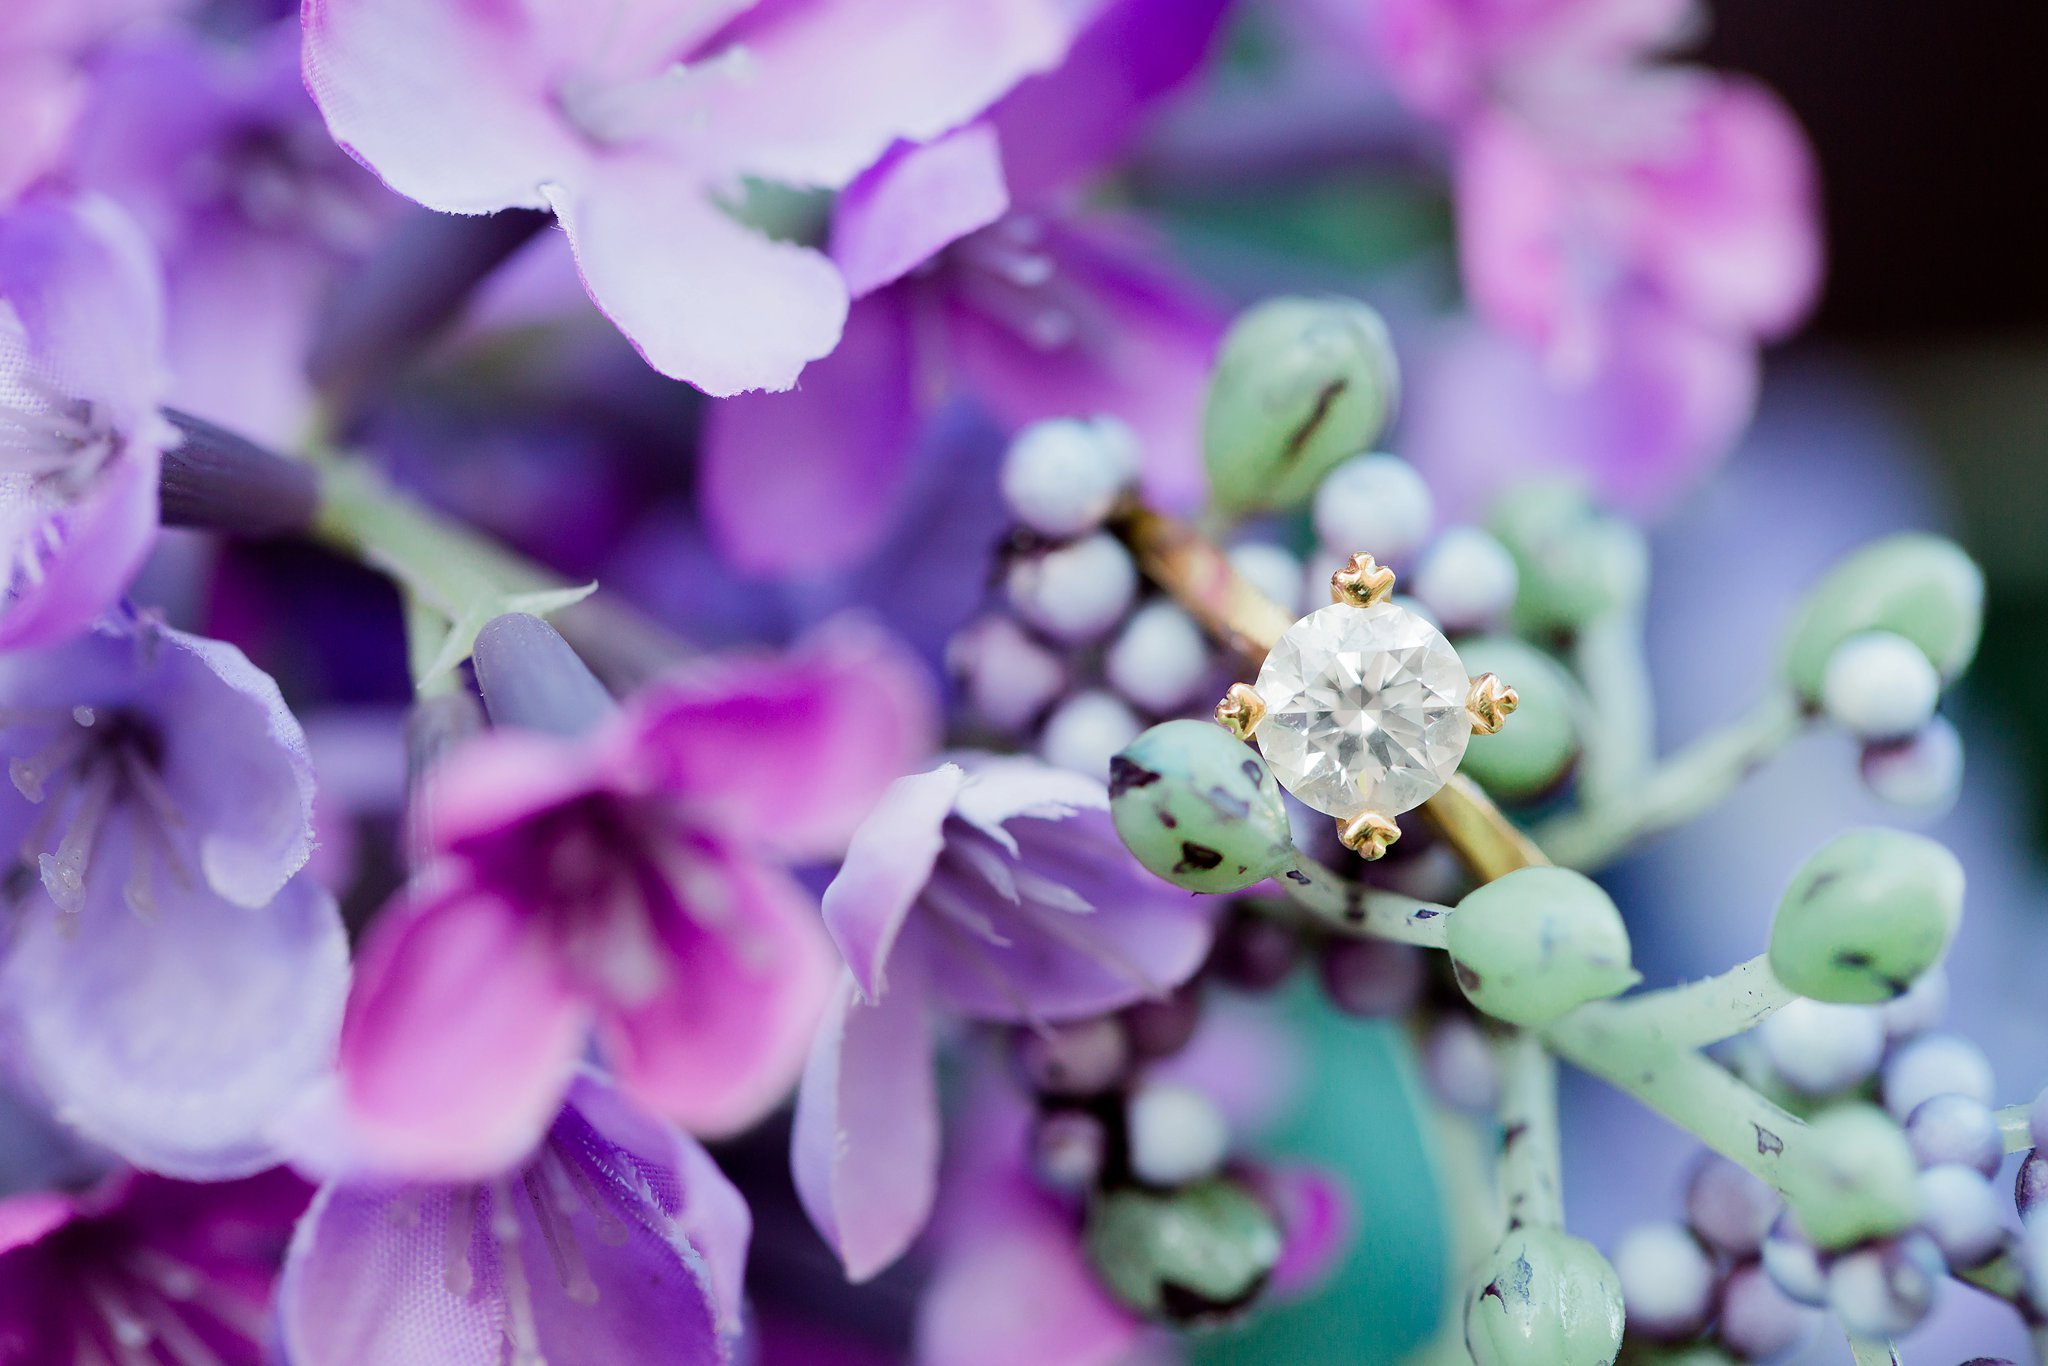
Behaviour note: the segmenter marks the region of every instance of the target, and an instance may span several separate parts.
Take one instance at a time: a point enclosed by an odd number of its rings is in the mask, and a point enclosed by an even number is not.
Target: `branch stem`
[[[1502,1132],[1499,1174],[1508,1230],[1530,1225],[1559,1227],[1564,1219],[1555,1059],[1537,1033],[1518,1031],[1498,1046],[1503,1079],[1500,1109]]]
[[[1440,950],[1445,947],[1450,908],[1405,897],[1344,880],[1318,861],[1298,855],[1293,865],[1273,880],[1285,892],[1292,902],[1310,912],[1319,921],[1341,932],[1368,935]]]

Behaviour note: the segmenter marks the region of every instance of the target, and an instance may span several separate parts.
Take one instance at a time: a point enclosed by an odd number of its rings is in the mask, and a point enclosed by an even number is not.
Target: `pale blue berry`
[[[1911,1111],[1906,1123],[1907,1136],[1923,1168],[1956,1163],[1979,1171],[1988,1176],[1995,1174],[2003,1161],[2003,1142],[1997,1118],[1989,1106],[1974,1097],[1949,1092],[1929,1098]]]
[[[1827,1302],[1826,1258],[1806,1235],[1796,1216],[1788,1209],[1774,1224],[1761,1249],[1761,1263],[1773,1283],[1790,1298],[1801,1304],[1816,1306]]]
[[[1881,800],[1893,806],[1924,815],[1937,815],[1951,808],[1960,792],[1964,763],[1963,745],[1955,728],[1946,718],[1936,714],[1914,734],[1897,740],[1871,742],[1863,748],[1858,768],[1865,786]]]
[[[1040,737],[1039,753],[1051,764],[1099,778],[1107,777],[1111,757],[1129,745],[1143,729],[1143,723],[1122,700],[1106,692],[1091,689],[1068,696],[1048,717]]]
[[[1945,1015],[1949,992],[1947,972],[1937,964],[1918,976],[1906,992],[1880,1006],[1888,1038],[1895,1043],[1914,1036],[1936,1026]]]
[[[1065,661],[1010,617],[992,614],[955,633],[947,649],[948,664],[961,683],[968,707],[987,724],[1005,732],[1018,733],[1032,725],[1067,687],[1069,676]]]
[[[1925,1101],[1942,1094],[1959,1094],[1990,1105],[1995,1095],[1995,1081],[1989,1061],[1981,1048],[1961,1036],[1948,1033],[1932,1033],[1916,1038],[1894,1052],[1883,1068],[1883,1096],[1887,1108],[1896,1116],[1908,1116]]]
[[[1704,1325],[1713,1308],[1718,1277],[1714,1264],[1693,1234],[1677,1223],[1661,1222],[1632,1228],[1617,1245],[1611,1262],[1621,1285],[1629,1329],[1657,1339],[1672,1340],[1693,1336]]]
[[[1945,1164],[1928,1168],[1920,1174],[1917,1185],[1920,1202],[1920,1227],[1932,1238],[1951,1267],[1963,1270],[1980,1264],[1996,1253],[2003,1243],[2002,1201],[1991,1180],[1978,1170],[1957,1164]]]
[[[1248,541],[1231,548],[1227,557],[1233,569],[1264,597],[1286,608],[1293,608],[1299,597],[1304,569],[1301,559],[1284,548],[1267,542]]]
[[[1098,532],[1072,542],[1017,557],[1010,567],[1006,581],[1010,601],[1023,619],[1061,641],[1079,643],[1098,639],[1115,626],[1129,608],[1137,588],[1137,571],[1127,551],[1113,536]]]
[[[1789,1350],[1807,1335],[1816,1317],[1812,1309],[1784,1293],[1765,1269],[1753,1264],[1733,1269],[1724,1283],[1716,1319],[1716,1336],[1739,1357],[1751,1361],[1769,1360]]]
[[[1018,434],[1004,457],[999,481],[1006,505],[1021,524],[1052,538],[1072,537],[1099,527],[1123,492],[1135,481],[1139,460],[1138,440],[1127,424],[1108,416],[1087,419],[1062,418],[1033,423]]]
[[[1516,601],[1518,573],[1515,561],[1498,539],[1477,528],[1460,526],[1447,529],[1428,549],[1417,568],[1411,586],[1415,597],[1427,606],[1447,633],[1480,629],[1502,620]]]
[[[1900,1239],[1879,1241],[1842,1254],[1829,1266],[1827,1303],[1848,1331],[1857,1335],[1882,1338],[1900,1336],[1918,1325],[1931,1308],[1935,1292],[1945,1273],[1938,1248],[1923,1235],[1909,1235]]]
[[[1104,671],[1108,682],[1124,697],[1151,714],[1166,715],[1181,709],[1201,688],[1215,668],[1205,636],[1189,615],[1170,601],[1158,600],[1145,605],[1132,614],[1105,654]]]
[[[1433,499],[1427,484],[1409,463],[1388,454],[1356,455],[1336,466],[1318,487],[1313,504],[1313,522],[1323,545],[1344,558],[1361,551],[1372,554],[1380,563],[1399,563],[1415,551],[1428,535],[1434,513]]]
[[[1126,1112],[1130,1166],[1134,1175],[1147,1184],[1163,1187],[1179,1186],[1211,1175],[1221,1167],[1229,1148],[1229,1129],[1223,1113],[1205,1092],[1176,1082],[1150,1082],[1137,1089],[1128,1101]]]
[[[1838,646],[1829,657],[1822,677],[1821,702],[1830,718],[1856,736],[1868,740],[1894,739],[1913,734],[1929,722],[1940,697],[1941,681],[1934,665],[1916,644],[1890,631],[1873,631],[1851,637]]]
[[[1797,1091],[1814,1098],[1835,1095],[1861,1084],[1877,1071],[1887,1043],[1881,1015],[1876,1007],[1832,1004],[1801,998],[1788,1003],[1760,1025],[1757,1035],[1775,1072]]]
[[[1753,1174],[1722,1155],[1710,1151],[1703,1154],[1687,1183],[1685,1202],[1687,1220],[1695,1232],[1712,1247],[1737,1260],[1755,1257],[1783,1209],[1783,1202],[1771,1188]]]

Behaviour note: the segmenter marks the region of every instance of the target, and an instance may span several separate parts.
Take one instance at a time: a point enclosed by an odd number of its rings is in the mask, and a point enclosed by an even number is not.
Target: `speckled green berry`
[[[1274,1217],[1260,1201],[1230,1179],[1217,1178],[1165,1193],[1135,1189],[1112,1190],[1095,1201],[1088,1212],[1084,1237],[1086,1253],[1098,1277],[1118,1301],[1138,1314],[1183,1325],[1226,1317],[1250,1304],[1261,1291],[1281,1255],[1282,1237]]]
[[[1260,755],[1214,723],[1186,719],[1166,722],[1146,730],[1110,763],[1110,789],[1113,820],[1121,839],[1143,865],[1162,878],[1191,891],[1219,894],[1241,890],[1276,875],[1293,858],[1291,835],[1278,784]]]
[[[1984,581],[1979,567],[1951,540],[1925,533],[1901,533],[1868,544],[1837,563],[1808,594],[1791,628],[1784,658],[1785,677],[1809,702],[1818,700],[1828,660],[1846,639],[1871,631],[1889,631],[1920,646],[1945,680],[1952,680],[1966,668],[1976,651],[1982,628]]]
[[[1777,980],[1802,995],[1825,1002],[1849,1004],[1883,1003],[1901,994],[1944,954],[1960,923],[1965,881],[1960,863],[1944,846],[1923,836],[1891,829],[1865,828],[1839,835],[1801,864],[1779,904],[1771,930],[1769,961]]]
[[[1498,799],[1513,801],[1540,795],[1554,786],[1570,769],[1579,752],[1578,714],[1584,703],[1576,683],[1550,656],[1513,637],[1494,635],[1460,640],[1457,651],[1471,676],[1492,672],[1517,690],[1520,704],[1499,733],[1473,735],[1459,770],[1479,783]]]
[[[1649,573],[1647,545],[1639,528],[1602,511],[1578,485],[1567,482],[1541,482],[1517,488],[1496,505],[1488,525],[1516,562],[1519,583],[1511,620],[1519,632],[1531,635],[1569,634],[1613,611],[1638,601],[1645,592]]]
[[[1812,1118],[1800,1144],[1779,1169],[1782,1188],[1807,1237],[1819,1248],[1834,1249],[1903,1231],[1915,1223],[1919,1215],[1916,1185],[1918,1167],[1911,1145],[1898,1122],[1874,1106],[1858,1103],[1833,1106]]]
[[[1523,868],[1476,889],[1457,905],[1448,925],[1448,947],[1457,979],[1467,998],[1483,1012],[1515,1024],[1537,1026],[1551,1022],[1578,1006],[1621,993],[1640,979],[1631,962],[1630,940],[1618,909],[1604,891],[1584,875],[1559,867]]]
[[[1624,1307],[1620,1283],[1612,1266],[1590,1243],[1552,1227],[1527,1226],[1511,1231],[1478,1271],[1465,1314],[1465,1341],[1476,1366],[1611,1366],[1620,1350],[1624,1326]]]
[[[1398,367],[1384,323],[1373,309],[1357,301],[1333,298],[1276,298],[1251,309],[1237,319],[1224,339],[1207,395],[1203,439],[1212,506],[1227,513],[1293,508],[1306,502],[1326,473],[1341,460],[1370,449],[1390,420],[1398,394]]]

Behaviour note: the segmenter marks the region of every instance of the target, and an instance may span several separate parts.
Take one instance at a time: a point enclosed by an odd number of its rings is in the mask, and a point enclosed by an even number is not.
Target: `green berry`
[[[1208,893],[1236,892],[1278,874],[1294,857],[1290,829],[1278,785],[1261,756],[1214,723],[1183,718],[1150,727],[1110,762],[1111,813],[1120,838],[1143,865],[1159,876],[1187,890]]]
[[[1473,1004],[1485,1013],[1521,1026],[1541,1026],[1588,1002],[1615,996],[1637,982],[1627,930],[1613,902],[1590,878],[1560,867],[1523,868],[1478,888],[1460,901],[1448,924],[1448,947],[1459,984]]]
[[[1783,1191],[1808,1239],[1818,1248],[1835,1249],[1904,1231],[1918,1220],[1917,1178],[1918,1166],[1910,1143],[1898,1122],[1874,1105],[1855,1103],[1832,1107],[1813,1118],[1796,1152],[1780,1169]]]
[[[1648,547],[1639,528],[1601,511],[1580,487],[1568,482],[1542,482],[1517,489],[1495,507],[1489,527],[1516,561],[1519,582],[1512,620],[1518,631],[1534,636],[1570,634],[1593,621],[1639,600],[1647,589]]]
[[[1262,1203],[1233,1181],[1219,1177],[1165,1193],[1136,1189],[1113,1190],[1094,1202],[1088,1213],[1083,1240],[1087,1255],[1099,1279],[1119,1302],[1140,1315],[1184,1324],[1224,1318],[1255,1300],[1279,1259],[1283,1242],[1275,1219]]]
[[[1550,656],[1511,636],[1493,635],[1459,641],[1458,652],[1472,676],[1492,672],[1518,691],[1519,705],[1500,733],[1473,735],[1459,770],[1498,798],[1511,801],[1535,797],[1550,789],[1569,771],[1579,752],[1578,713],[1583,704],[1576,683]]]
[[[1204,449],[1212,506],[1227,513],[1296,507],[1307,501],[1323,478],[1338,462],[1371,448],[1388,423],[1397,400],[1399,370],[1383,320],[1367,305],[1342,298],[1280,298],[1257,305],[1237,319],[1224,339],[1207,396],[1204,418]]]
[[[1906,638],[1923,650],[1945,681],[1959,676],[1974,655],[1982,629],[1984,583],[1980,568],[1952,541],[1926,533],[1900,533],[1866,545],[1837,563],[1808,594],[1790,632],[1784,663],[1785,676],[1808,702],[1818,701],[1827,664],[1841,643],[1869,631],[1887,631]]]
[[[1831,841],[1800,865],[1780,902],[1771,931],[1769,959],[1773,973],[1786,987],[1815,1000],[1843,1004],[1882,1003],[1903,994],[1916,978],[1940,960],[1957,929],[1962,910],[1965,873],[1947,848],[1923,836],[1885,828],[1849,830]]]
[[[1620,1348],[1625,1323],[1621,1287],[1614,1269],[1591,1244],[1555,1228],[1527,1226],[1510,1232],[1479,1271],[1465,1314],[1466,1343],[1476,1366],[1612,1366]]]

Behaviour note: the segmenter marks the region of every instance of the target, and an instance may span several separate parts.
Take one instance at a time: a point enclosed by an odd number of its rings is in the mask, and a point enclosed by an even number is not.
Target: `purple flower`
[[[66,166],[70,179],[117,200],[146,231],[162,259],[168,294],[168,351],[174,376],[173,405],[262,441],[293,443],[305,428],[312,396],[304,368],[314,321],[337,268],[367,252],[397,201],[333,144],[300,80],[298,24],[289,20],[236,47],[173,30],[114,47],[95,63],[92,95],[75,132]]]
[[[5,205],[59,161],[65,142],[87,94],[87,80],[77,66],[80,58],[126,22],[175,7],[179,0],[12,0],[0,10],[0,124],[9,134],[0,141],[0,205]]]
[[[829,190],[847,185],[897,139],[928,140],[972,118],[1023,76],[1057,62],[1071,35],[1059,0],[995,0],[969,7],[946,0],[672,0],[593,13],[577,0],[305,0],[306,79],[336,139],[400,193],[443,212],[480,213],[515,206],[552,209],[566,229],[588,291],[655,368],[717,394],[790,386],[805,363],[831,351],[846,315],[846,287],[822,254],[747,227],[730,212],[750,181]]]
[[[0,790],[0,837],[21,861],[5,883],[10,932],[0,956],[0,1015],[13,1048],[60,1118],[137,1165],[199,1180],[243,1174],[274,1162],[274,1128],[332,1062],[349,975],[345,937],[331,897],[298,872],[311,852],[312,777],[303,737],[272,682],[232,646],[148,625],[111,622],[65,646],[0,655],[0,753],[7,757],[12,786]]]
[[[47,644],[80,632],[124,592],[155,537],[160,456],[175,434],[158,409],[165,392],[162,283],[148,248],[132,224],[106,200],[40,195],[0,216],[0,648]]]
[[[502,1174],[477,1183],[421,1184],[348,1177],[322,1186],[293,1240],[279,1296],[285,1347],[294,1366],[491,1366],[501,1362],[671,1362],[692,1366],[727,1362],[726,1340],[737,1330],[751,1217],[741,1196],[698,1144],[634,1108],[612,1086],[587,1073],[577,1078],[540,1141]]]
[[[712,660],[651,686],[587,735],[574,740],[504,728],[468,742],[436,769],[424,816],[437,858],[375,926],[364,949],[341,1057],[349,1105],[375,1147],[406,1168],[465,1175],[494,1168],[527,1149],[551,1117],[592,1033],[623,1086],[646,1106],[699,1132],[733,1132],[780,1102],[795,1079],[830,986],[831,956],[812,899],[785,866],[834,854],[887,781],[927,753],[936,729],[927,676],[878,630],[830,623],[786,657]]]
[[[0,1199],[0,1359],[12,1363],[167,1361],[252,1366],[265,1362],[271,1288],[293,1226],[309,1195],[306,1184],[284,1169],[225,1183],[189,1184],[127,1172],[115,1173],[80,1195],[41,1190]]]
[[[936,1012],[943,1009],[983,1021],[1038,1022],[1085,1018],[1164,992],[1189,977],[1202,963],[1212,936],[1209,915],[1200,901],[1153,878],[1131,859],[1114,834],[1103,784],[1029,760],[982,757],[897,781],[856,835],[824,901],[826,923],[848,966],[814,1045],[798,1099],[792,1159],[802,1203],[856,1280],[872,1276],[900,1255],[927,1220],[937,1184],[940,1124],[934,1070]]]
[[[749,571],[787,574],[817,562],[842,563],[868,555],[901,515],[920,433],[946,400],[968,394],[1009,429],[1043,417],[1115,413],[1144,439],[1146,494],[1162,506],[1186,510],[1200,502],[1199,414],[1222,317],[1184,282],[1151,262],[1161,243],[1132,219],[1104,214],[1072,215],[1068,202],[1129,143],[1157,101],[1197,68],[1218,26],[1223,0],[1115,0],[1103,6],[1059,70],[1023,83],[984,122],[918,146],[900,146],[850,187],[834,209],[832,252],[856,301],[838,351],[809,370],[796,393],[748,396],[714,406],[706,431],[703,496],[706,519],[727,556]]]

